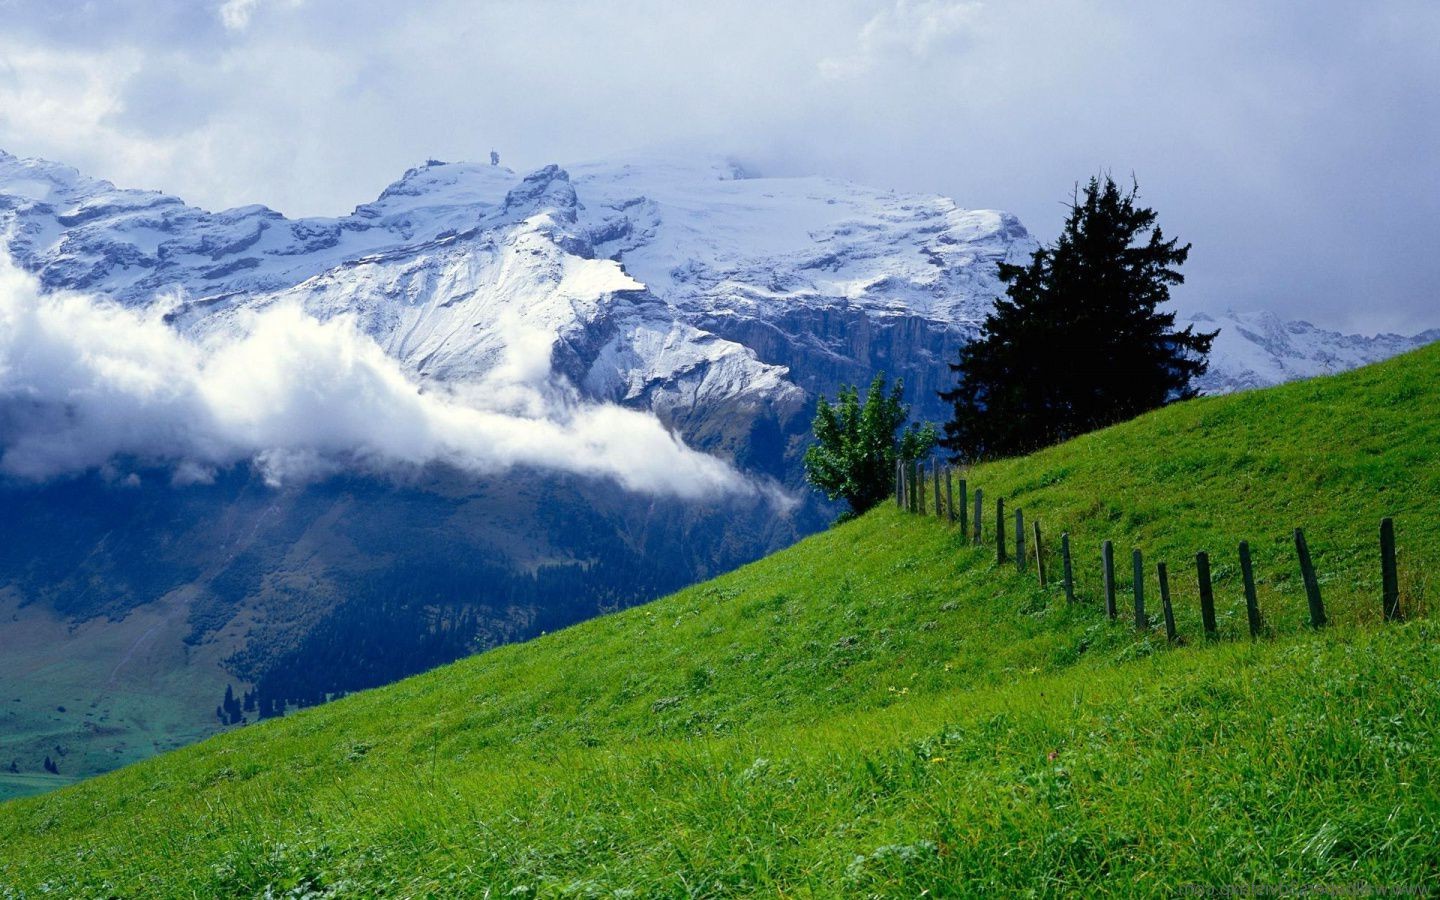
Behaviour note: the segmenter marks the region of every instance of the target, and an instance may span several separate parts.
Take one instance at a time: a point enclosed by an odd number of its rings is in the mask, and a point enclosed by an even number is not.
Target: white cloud
[[[224,0],[219,7],[217,12],[220,20],[226,29],[232,32],[242,32],[248,28],[253,16],[263,0]],[[303,0],[285,0],[290,7],[298,7]]]
[[[0,473],[37,480],[80,471],[112,469],[126,459],[171,467],[174,485],[206,483],[222,468],[250,460],[275,484],[309,480],[342,468],[384,474],[442,462],[484,476],[527,465],[613,480],[631,491],[694,498],[728,494],[780,496],[772,488],[761,488],[716,458],[691,450],[651,415],[615,406],[587,403],[517,362],[468,392],[422,391],[380,347],[344,317],[322,323],[293,306],[277,306],[252,314],[242,338],[219,343],[188,340],[163,323],[164,302],[142,310],[123,308],[102,298],[71,292],[43,293],[34,277],[0,254]]]
[[[250,18],[259,0],[226,0],[221,5],[218,11],[219,17],[226,28],[233,31],[243,30],[248,26]]]
[[[953,47],[977,24],[984,5],[976,0],[894,0],[893,4],[881,10],[866,22],[858,34],[853,52],[847,55],[822,59],[817,65],[822,76],[833,79],[861,76],[888,62],[909,65],[928,59],[932,54]]]
[[[27,155],[63,154],[67,149],[84,143],[106,148],[109,156],[106,171],[130,174],[164,168],[178,149],[170,142],[149,139],[116,126],[125,111],[119,88],[144,68],[143,54],[125,49],[100,53],[33,48],[7,43],[0,46],[0,132],[28,135],[30,145]]]

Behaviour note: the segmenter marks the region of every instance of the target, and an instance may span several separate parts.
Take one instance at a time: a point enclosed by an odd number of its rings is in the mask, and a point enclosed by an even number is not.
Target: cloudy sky
[[[1158,3],[1091,0],[739,0],[709,4],[623,0],[452,0],[407,4],[330,0],[0,0],[0,149],[63,161],[124,185],[162,189],[211,208],[262,202],[291,215],[339,214],[370,198],[406,168],[426,158],[478,159],[495,147],[513,168],[622,155],[643,148],[726,153],[766,174],[827,174],[898,189],[946,193],[966,206],[1011,209],[1043,240],[1055,235],[1072,183],[1100,169],[1135,176],[1169,232],[1195,244],[1179,303],[1188,308],[1269,308],[1327,326],[1363,331],[1440,327],[1440,3],[1431,0]]]

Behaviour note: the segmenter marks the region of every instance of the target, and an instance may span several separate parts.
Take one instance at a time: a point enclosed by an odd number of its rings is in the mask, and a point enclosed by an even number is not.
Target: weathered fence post
[[[996,505],[997,515],[996,522],[997,564],[1003,564],[1006,560],[1006,550],[1005,546],[1006,524],[1004,512],[1004,497],[997,498]]]
[[[967,536],[969,532],[968,511],[968,487],[966,479],[962,478],[959,481],[959,503],[957,510],[959,517],[958,525],[960,534],[962,539]]]
[[[1023,511],[1018,507],[1014,514],[1015,542],[1015,556],[1017,572],[1023,572],[1026,567],[1025,533]]]
[[[1068,603],[1076,602],[1070,544],[1068,532],[1064,532],[1061,537],[1062,571],[1065,595]]]
[[[909,513],[915,513],[917,507],[916,503],[915,488],[915,473],[914,469],[915,465],[913,460],[907,460],[905,464],[906,496],[906,508]]]
[[[1389,516],[1382,520],[1380,530],[1380,538],[1382,569],[1382,606],[1385,621],[1399,621],[1403,616],[1399,600],[1398,572],[1394,524]]]
[[[1217,637],[1217,625],[1214,604],[1214,600],[1208,553],[1202,551],[1196,554],[1196,565],[1203,631],[1207,639],[1213,639]]]
[[[1037,569],[1039,585],[1043,590],[1047,585],[1040,526],[1037,519],[1032,524],[1034,542],[1035,555],[1037,563]]]
[[[932,464],[932,474],[934,501],[934,509],[936,518],[942,517],[942,508],[940,486],[940,462],[936,459]]]
[[[897,459],[895,471],[896,497],[897,507],[903,509],[904,505],[903,463]]]
[[[1166,630],[1167,640],[1173,643],[1177,640],[1178,636],[1175,623],[1168,581],[1168,574],[1166,564],[1162,562],[1157,564],[1157,573],[1164,620]]]
[[[1248,542],[1242,541],[1239,545],[1239,552],[1245,596],[1249,628],[1252,638],[1259,637],[1263,624],[1259,608],[1254,579],[1252,562]]]
[[[982,544],[983,504],[983,489],[977,488],[975,492],[974,501],[974,513],[973,517],[974,527],[974,544],[978,546]]]
[[[1103,580],[1104,586],[1105,608],[1107,616],[1112,621],[1117,618],[1116,599],[1116,591],[1114,575],[1113,546],[1111,540],[1105,540],[1102,545]]]
[[[953,525],[956,521],[956,515],[954,503],[953,482],[953,470],[948,464],[945,469],[946,501],[946,506],[948,522]]]
[[[1143,557],[1141,549],[1134,549],[1132,553],[1133,575],[1133,585],[1135,628],[1140,629],[1148,629],[1150,624],[1145,610]]]
[[[1296,528],[1293,534],[1309,607],[1311,627],[1323,627],[1327,620],[1325,614],[1318,581],[1302,529]]]

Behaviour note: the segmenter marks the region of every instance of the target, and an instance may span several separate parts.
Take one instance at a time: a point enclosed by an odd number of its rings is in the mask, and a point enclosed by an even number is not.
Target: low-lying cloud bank
[[[761,487],[720,460],[687,447],[652,415],[615,406],[582,402],[568,386],[549,381],[548,347],[521,340],[486,382],[459,390],[423,390],[376,343],[344,318],[321,322],[292,306],[273,307],[249,316],[243,337],[222,342],[192,340],[164,323],[165,303],[141,310],[124,308],[100,296],[42,290],[37,280],[0,251],[0,473],[30,481],[107,468],[119,457],[170,467],[175,484],[207,482],[222,468],[250,461],[274,484],[301,482],[345,469],[378,475],[440,462],[485,476],[523,465],[612,479],[628,490],[691,499],[724,495],[779,497],[777,488]]]

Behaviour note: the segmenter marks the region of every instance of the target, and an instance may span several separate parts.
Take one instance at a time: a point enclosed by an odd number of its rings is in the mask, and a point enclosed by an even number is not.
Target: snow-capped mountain
[[[905,373],[922,415],[941,415],[933,393],[949,384],[947,364],[1002,290],[995,264],[1026,259],[1035,244],[1013,215],[963,209],[944,197],[898,194],[825,178],[755,178],[727,161],[648,160],[546,167],[523,176],[501,166],[432,162],[414,169],[346,217],[292,220],[260,205],[210,213],[160,193],[122,189],[54,163],[0,154],[0,210],[15,258],[49,286],[96,291],[131,306],[170,305],[169,320],[182,332],[212,337],[236,331],[245,312],[292,300],[320,319],[347,314],[420,381],[468,382],[485,378],[517,338],[549,349],[553,374],[591,399],[648,408],[713,449],[740,450],[734,441],[714,443],[713,411],[765,410],[786,424],[816,395],[883,369]],[[1217,393],[1330,372],[1382,358],[1435,337],[1351,336],[1281,321],[1268,312],[1188,317],[1201,328],[1221,328],[1203,390]]]
[[[979,321],[1000,289],[994,271],[999,260],[1024,258],[1033,243],[1013,215],[962,209],[946,198],[898,194],[820,178],[754,179],[727,162],[684,164],[667,161],[544,168],[524,176],[498,166],[432,163],[415,169],[345,218],[290,220],[260,205],[209,213],[162,194],[121,189],[48,162],[0,156],[0,208],[11,223],[11,253],[47,285],[100,292],[131,306],[170,304],[169,321],[182,332],[213,338],[236,330],[245,312],[292,300],[321,320],[347,314],[420,381],[475,382],[494,370],[518,335],[549,347],[554,372],[589,398],[651,409],[703,445],[736,453],[738,446],[715,442],[714,413],[764,409],[785,426],[812,396],[881,369],[904,370],[924,408],[949,376],[943,365]]]
[[[1271,312],[1229,313],[1217,316],[1201,313],[1192,314],[1185,321],[1200,331],[1219,331],[1210,353],[1210,369],[1199,381],[1204,393],[1227,393],[1340,372],[1385,359],[1440,339],[1440,328],[1408,336],[1382,333],[1374,336],[1354,335],[1321,329],[1303,321],[1284,321]]]

